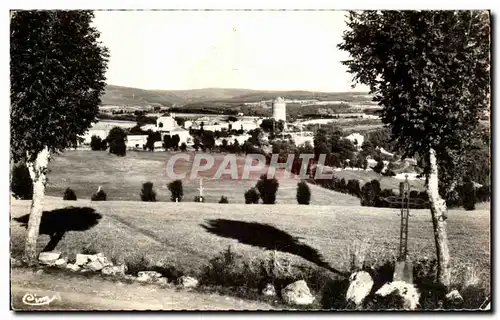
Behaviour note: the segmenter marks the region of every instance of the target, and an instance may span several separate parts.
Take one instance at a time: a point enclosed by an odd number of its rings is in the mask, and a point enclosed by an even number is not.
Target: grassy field
[[[128,151],[126,157],[118,157],[103,151],[67,151],[55,157],[49,164],[49,179],[46,192],[50,196],[61,197],[68,186],[76,192],[78,198],[89,199],[101,184],[109,200],[134,201],[140,200],[140,192],[143,183],[149,181],[154,183],[158,201],[170,201],[170,192],[166,185],[171,181],[167,174],[167,163],[173,153],[169,152],[142,152]],[[212,179],[218,166],[213,170],[202,172],[204,192],[206,202],[218,202],[222,195],[226,196],[230,203],[244,203],[244,192],[255,185],[260,173],[252,174],[248,180],[231,180],[229,175],[223,175],[221,180]],[[326,205],[336,205],[355,206],[359,205],[359,198],[325,189],[317,186],[311,186],[312,192],[311,204]],[[277,175],[280,184],[277,195],[277,203],[286,204],[296,203],[296,195],[297,179],[280,179],[281,175],[278,171]],[[189,175],[183,180],[184,196],[185,201],[192,201],[198,193],[199,181],[189,179]],[[176,162],[175,173],[189,172],[190,165],[182,160]],[[238,162],[238,172],[240,177],[244,166],[244,157],[239,157]],[[214,154],[217,163],[221,162],[224,156],[220,154]]]
[[[103,216],[95,226],[86,231],[68,231],[55,248],[71,258],[85,248],[101,252],[118,262],[143,256],[153,264],[173,265],[181,269],[196,272],[214,256],[231,245],[238,252],[249,258],[266,256],[273,248],[296,263],[326,266],[331,269],[346,270],[346,249],[358,240],[366,240],[368,254],[378,258],[396,255],[399,241],[399,221],[398,211],[393,209],[339,206],[259,205],[199,203],[157,203],[111,201],[97,202],[82,200],[68,202],[48,197],[44,202],[44,210],[50,210],[72,206],[77,207],[90,207]],[[481,204],[476,211],[450,210],[447,222],[451,256],[453,268],[462,272],[465,265],[473,266],[482,281],[490,281],[490,211],[486,204]],[[409,226],[409,258],[435,257],[431,218],[429,210],[412,210]],[[25,230],[18,222],[11,220],[11,250],[13,257],[22,253]],[[29,213],[30,201],[13,200],[11,207],[11,219]],[[48,243],[48,236],[42,235],[39,242],[40,250]],[[69,222],[78,209],[66,211]]]

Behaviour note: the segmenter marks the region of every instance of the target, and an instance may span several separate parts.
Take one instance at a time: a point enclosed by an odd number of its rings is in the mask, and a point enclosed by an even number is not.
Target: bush
[[[219,199],[219,203],[226,203],[227,205],[228,201],[228,198],[224,196],[221,196],[220,201]]]
[[[68,188],[67,188],[64,193],[63,200],[77,200],[77,198],[76,194],[72,189]]]
[[[256,187],[264,204],[275,204],[276,200],[276,195],[279,185],[278,181],[274,178],[270,179],[265,174],[261,176],[259,181],[257,182]]]
[[[106,150],[107,148],[107,143],[106,139],[103,140],[99,137],[94,135],[91,137],[91,141],[90,144],[91,150],[96,151]]]
[[[477,202],[485,202],[490,201],[490,196],[491,192],[490,190],[490,186],[486,185],[479,187],[476,191],[476,198]]]
[[[362,187],[361,192],[361,205],[364,206],[374,206],[377,204],[380,191],[381,191],[380,184],[378,180],[371,180],[373,181],[367,183]]]
[[[107,196],[105,192],[100,188],[99,189],[96,193],[92,195],[91,200],[94,201],[106,201]]]
[[[310,204],[311,194],[310,189],[306,182],[301,181],[297,185],[297,191],[296,198],[298,203],[301,204],[309,205]]]
[[[151,182],[147,182],[143,184],[141,192],[141,199],[142,201],[151,202],[155,202],[156,200],[156,193],[153,189],[153,183]]]
[[[125,156],[126,154],[126,142],[125,144],[126,137],[126,133],[122,128],[118,127],[113,127],[110,131],[106,140],[109,142],[109,152],[118,156]]]
[[[202,196],[195,196],[194,198],[194,202],[205,202],[205,198]]]
[[[250,189],[246,191],[244,195],[246,204],[258,204],[259,200],[259,195],[255,188],[250,188]]]
[[[476,196],[476,192],[474,184],[470,179],[467,179],[463,187],[462,202],[463,208],[468,211],[473,210],[475,210]]]
[[[361,190],[359,181],[355,179],[350,179],[352,180],[349,180],[346,187],[349,194],[353,195],[357,197],[360,197],[361,193]]]
[[[181,202],[183,197],[183,188],[182,181],[180,180],[175,180],[168,184],[168,188],[171,193],[171,200],[172,202],[176,202],[176,200],[179,202]]]
[[[150,130],[149,129],[147,140],[145,145],[148,150],[152,152],[155,148],[154,147],[155,142],[160,141],[161,141],[161,133],[159,132],[154,132]]]
[[[29,171],[28,167],[23,163],[18,163],[20,164],[15,165],[12,171],[11,191],[16,198],[23,200],[31,200],[33,196],[33,185],[31,177]]]

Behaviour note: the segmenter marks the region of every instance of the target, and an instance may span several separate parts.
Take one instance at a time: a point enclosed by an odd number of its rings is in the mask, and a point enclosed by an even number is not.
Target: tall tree
[[[109,153],[114,154],[118,156],[125,156],[126,154],[126,143],[127,135],[125,131],[125,130],[120,127],[116,126],[111,129],[106,139],[109,143]]]
[[[33,182],[33,196],[24,253],[26,261],[31,264],[36,263],[37,256],[36,247],[42,213],[42,206],[47,178],[47,168],[51,153],[60,152],[67,148],[76,146],[81,137],[96,119],[101,98],[105,88],[105,75],[109,55],[107,49],[98,42],[99,32],[91,26],[93,13],[89,11],[43,11],[19,11],[11,13],[10,45],[11,119],[10,129],[11,137],[11,154],[15,161],[26,160]]]
[[[383,107],[382,120],[390,129],[397,149],[403,153],[403,157],[412,156],[417,153],[425,158],[424,173],[431,211],[438,264],[438,282],[446,286],[450,285],[451,270],[446,225],[446,204],[442,197],[453,190],[460,181],[463,165],[462,156],[474,140],[480,117],[489,105],[490,93],[490,12],[478,11],[365,11],[361,12],[350,12],[347,18],[348,29],[343,36],[343,41],[338,47],[350,53],[350,60],[343,62],[354,76],[354,81],[368,86],[376,101]]]

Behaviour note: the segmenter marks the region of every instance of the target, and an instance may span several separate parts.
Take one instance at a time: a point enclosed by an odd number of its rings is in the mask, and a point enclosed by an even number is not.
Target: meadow
[[[64,234],[61,238],[50,238],[43,222],[38,243],[39,251],[50,245],[71,261],[77,253],[102,253],[117,263],[136,265],[140,269],[157,267],[200,277],[211,260],[229,247],[248,261],[260,261],[274,254],[296,266],[308,266],[336,277],[350,271],[350,250],[356,250],[357,258],[375,264],[393,261],[398,256],[400,218],[398,209],[361,207],[358,198],[311,185],[312,198],[311,205],[298,205],[295,200],[297,179],[280,179],[276,205],[244,204],[244,191],[255,185],[260,173],[256,171],[249,180],[210,179],[215,169],[204,172],[204,192],[207,203],[194,203],[193,199],[198,193],[198,179],[183,179],[185,201],[178,203],[172,202],[166,185],[170,180],[166,173],[166,164],[174,152],[127,152],[126,157],[117,157],[106,152],[92,151],[68,151],[54,157],[49,166],[47,193],[43,203],[45,215],[59,217],[54,227]],[[472,279],[488,291],[491,271],[490,203],[480,203],[473,212],[459,209],[448,210],[447,226],[450,249],[453,283],[463,283]],[[409,225],[408,258],[413,261],[435,258],[435,247],[430,210],[411,210]],[[26,200],[11,200],[11,257],[20,257],[23,251],[26,228],[17,219],[30,213],[30,201]],[[139,202],[141,184],[152,180],[156,189],[158,202]],[[107,201],[92,202],[90,198],[100,184],[108,195]],[[62,195],[66,187],[72,188],[78,196],[78,201],[63,201]],[[94,212],[101,216],[94,221],[81,220],[82,214]],[[174,171],[178,173],[190,169],[189,164],[179,162]],[[229,198],[229,204],[218,204],[221,194]],[[245,164],[238,158],[238,174]],[[218,154],[215,161],[219,163],[224,155]],[[389,185],[393,178],[384,178]],[[354,175],[357,171],[342,171]],[[81,221],[89,226],[77,226]]]
[[[128,151],[126,157],[118,157],[103,151],[91,151],[71,150],[55,156],[49,164],[48,182],[46,191],[47,195],[62,198],[64,191],[67,187],[73,189],[79,199],[90,199],[100,185],[107,194],[107,200],[132,201],[139,201],[142,184],[148,181],[153,182],[157,197],[157,201],[171,201],[167,184],[173,180],[167,175],[167,164],[174,152],[154,152]],[[230,203],[244,203],[244,192],[254,186],[261,173],[257,172],[250,175],[249,179],[237,180],[232,180],[229,175],[224,175],[219,179],[212,179],[224,155],[220,154],[214,154],[216,166],[212,169],[199,174],[203,179],[204,194],[206,202],[218,202],[222,196],[227,197]],[[311,204],[324,205],[339,205],[356,206],[360,203],[358,198],[322,188],[318,186],[310,186],[312,193]],[[175,164],[174,173],[188,172],[187,178],[183,179],[184,201],[193,201],[194,197],[199,195],[199,179],[190,179],[190,165],[180,159]],[[296,203],[296,188],[299,180],[293,178],[285,179],[280,179],[280,172],[276,172],[280,184],[277,195],[277,203],[286,204]],[[238,157],[238,172],[240,177],[245,163],[244,157]]]

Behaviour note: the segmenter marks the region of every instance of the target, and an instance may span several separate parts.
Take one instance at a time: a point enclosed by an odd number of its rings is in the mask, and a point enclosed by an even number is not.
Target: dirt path
[[[246,301],[236,298],[223,296],[216,294],[205,294],[177,289],[173,287],[164,287],[135,283],[114,282],[101,278],[67,274],[63,273],[58,274],[46,273],[38,274],[32,270],[22,269],[11,269],[11,307],[15,310],[269,310],[274,308],[262,302]],[[45,305],[32,306],[22,301],[29,301],[29,295],[34,296],[39,299],[43,297],[54,298],[50,303]]]

